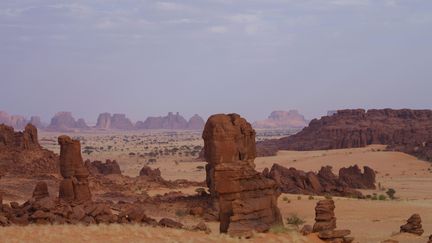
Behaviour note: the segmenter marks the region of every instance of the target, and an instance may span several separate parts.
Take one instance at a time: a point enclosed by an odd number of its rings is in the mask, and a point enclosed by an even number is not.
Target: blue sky
[[[0,110],[23,115],[39,114],[46,120],[57,111],[65,110],[93,122],[99,112],[123,112],[135,120],[172,111],[179,111],[187,117],[197,113],[205,117],[213,113],[237,112],[252,120],[264,118],[273,110],[299,109],[308,119],[323,115],[328,110],[343,108],[432,108],[432,1],[428,0],[187,0],[183,1],[109,0],[64,1],[40,0],[1,0],[0,5]]]

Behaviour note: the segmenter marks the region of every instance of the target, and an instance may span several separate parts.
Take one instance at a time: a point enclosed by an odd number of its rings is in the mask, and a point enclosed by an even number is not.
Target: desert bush
[[[380,195],[379,195],[378,199],[381,200],[385,200],[388,198],[384,195],[382,194]]]
[[[299,226],[304,224],[305,222],[304,220],[300,218],[295,214],[292,214],[287,218],[286,219],[287,224],[296,226],[298,228]]]
[[[328,194],[326,194],[325,197],[325,199],[332,199],[332,196]]]
[[[311,194],[308,198],[309,200],[313,200],[314,198]]]
[[[396,192],[393,188],[389,188],[386,192],[386,193],[390,199],[394,199],[395,197],[394,196]]]
[[[301,196],[297,196],[297,200],[301,200],[303,198]]]

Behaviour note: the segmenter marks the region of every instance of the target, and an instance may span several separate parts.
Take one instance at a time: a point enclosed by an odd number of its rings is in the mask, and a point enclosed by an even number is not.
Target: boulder
[[[210,117],[207,122],[203,131],[204,147],[204,155],[207,162],[206,169],[206,181],[215,205],[219,206],[220,232],[236,236],[250,236],[252,231],[261,232],[265,232],[269,230],[272,225],[282,225],[282,218],[280,212],[277,206],[277,199],[280,193],[277,189],[278,186],[276,181],[265,177],[255,170],[254,160],[256,156],[255,139],[255,132],[247,121],[236,114],[218,114]]]
[[[422,230],[421,218],[419,214],[414,214],[406,221],[408,222],[400,227],[400,232],[402,232],[414,234],[421,236],[424,232],[423,228]]]
[[[181,229],[185,226],[184,225],[178,222],[168,218],[163,218],[159,221],[158,225],[163,227],[172,228]]]
[[[144,165],[140,171],[139,176],[144,176],[152,178],[162,178],[161,175],[161,170],[160,172],[159,168],[153,169],[151,167]]]
[[[364,166],[364,172],[362,173],[360,169],[357,165],[356,165],[345,168],[341,168],[339,171],[339,180],[347,185],[351,188],[360,189],[376,189],[375,183],[375,179],[376,175],[374,170],[367,166]]]
[[[36,184],[36,185],[33,192],[33,198],[35,198],[37,200],[47,197],[49,197],[48,187],[46,183],[46,182],[41,181]]]

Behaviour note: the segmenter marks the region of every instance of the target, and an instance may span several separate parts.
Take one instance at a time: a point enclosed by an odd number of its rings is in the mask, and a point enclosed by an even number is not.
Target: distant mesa
[[[115,114],[111,115],[110,113],[104,113],[100,114],[97,120],[96,128],[100,129],[109,130],[131,130],[135,129],[133,124],[129,118],[127,118],[125,114]]]
[[[296,110],[291,110],[289,111],[273,111],[267,119],[260,121],[256,121],[253,125],[254,128],[269,129],[281,128],[288,129],[299,129],[304,127],[307,126],[307,120]]]
[[[40,123],[40,118],[36,116],[31,117],[30,121],[25,118],[24,116],[18,115],[10,115],[6,112],[2,111],[0,111],[0,124],[2,124],[13,127],[15,129],[19,130],[23,130],[28,123],[31,123],[38,128],[43,128],[43,126],[41,122]]]
[[[85,119],[79,119],[76,121],[73,117],[71,112],[59,112],[55,114],[46,130],[51,131],[65,132],[69,132],[77,130],[82,130],[89,129],[89,128],[84,120]]]
[[[182,116],[178,112],[174,114],[173,112],[169,112],[167,116],[152,117],[148,117],[144,122],[138,121],[135,126],[136,129],[160,129],[183,130],[188,129],[193,130],[202,130],[204,127],[204,120],[200,116],[196,114],[188,121]]]

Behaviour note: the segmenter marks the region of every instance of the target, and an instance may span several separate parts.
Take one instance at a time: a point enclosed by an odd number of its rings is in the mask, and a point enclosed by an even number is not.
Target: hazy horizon
[[[0,98],[0,110],[25,116],[40,115],[47,123],[57,111],[70,111],[76,119],[83,118],[89,123],[94,123],[99,112],[124,113],[133,121],[142,120],[149,116],[162,116],[170,111],[179,112],[187,119],[196,113],[205,118],[214,113],[238,113],[252,121],[264,119],[274,110],[296,109],[309,120],[326,114],[328,110],[351,108],[394,108],[431,109],[432,71],[432,1],[422,0],[260,0],[157,1],[144,0],[106,1],[55,1],[49,0],[19,1],[5,0],[0,2]]]

